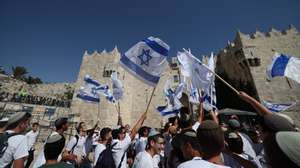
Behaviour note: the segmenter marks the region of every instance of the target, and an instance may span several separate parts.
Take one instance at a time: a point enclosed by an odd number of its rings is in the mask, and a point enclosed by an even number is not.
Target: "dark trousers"
[[[29,168],[31,163],[32,163],[32,162],[34,158],[34,150],[30,150],[29,152],[28,150],[29,154],[27,160],[27,162],[24,168]]]

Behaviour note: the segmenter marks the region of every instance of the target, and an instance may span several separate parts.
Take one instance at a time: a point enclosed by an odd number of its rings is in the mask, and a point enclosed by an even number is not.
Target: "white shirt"
[[[114,139],[111,144],[114,145],[117,141],[117,144],[113,147],[112,152],[113,150],[113,158],[116,166],[118,167],[119,164],[124,153],[130,145],[131,143],[131,139],[128,133],[126,133],[125,138],[121,141],[117,139]],[[126,165],[127,159],[127,155],[126,153],[122,162],[121,168],[126,168],[127,166],[126,167],[127,163]]]
[[[198,127],[200,126],[200,122],[198,120],[197,123],[196,121],[192,127],[193,130],[197,132]]]
[[[259,168],[261,168],[262,167],[259,161],[253,148],[251,144],[242,134],[238,133],[240,136],[243,142],[243,149],[244,153],[245,153],[252,157],[254,162],[255,162],[258,167]]]
[[[0,166],[1,168],[6,166],[11,163],[11,161],[15,160],[28,156],[27,138],[23,135],[17,135],[10,137],[8,140],[8,146],[2,158],[0,158]],[[11,133],[15,133],[14,132],[9,130],[5,132]]]
[[[68,143],[66,147],[67,152],[68,151],[71,151],[73,147],[74,147],[73,153],[75,155],[81,157],[85,157],[86,155],[85,148],[86,136],[82,136],[78,135],[79,136],[78,143],[76,137],[72,137],[72,138]],[[75,148],[74,145],[75,145],[76,145]],[[77,145],[76,144],[77,141]]]
[[[106,148],[106,146],[104,144],[98,143],[95,149],[94,156],[94,161],[93,165],[95,166],[100,155]]]
[[[34,145],[36,141],[38,133],[38,131],[34,132],[33,131],[32,129],[31,131],[30,131],[25,135],[27,139],[28,147],[29,150],[33,150],[34,149]]]
[[[138,139],[137,140],[135,144],[135,149],[137,155],[140,151],[141,152],[145,151],[145,150],[147,143],[147,137],[141,137]]]
[[[133,164],[132,168],[155,168],[155,164],[153,159],[151,155],[146,151],[142,151],[144,152],[140,152],[136,157]]]
[[[219,165],[214,164],[210,162],[204,160],[200,157],[194,157],[193,159],[182,163],[177,167],[180,168],[230,168],[230,167]]]
[[[37,168],[41,166],[46,163],[46,162],[44,154],[44,147],[47,140],[46,140],[43,145],[39,152],[39,153],[32,167],[33,168]],[[48,136],[48,137],[59,134],[58,132],[54,131]],[[59,158],[58,159],[59,161]]]

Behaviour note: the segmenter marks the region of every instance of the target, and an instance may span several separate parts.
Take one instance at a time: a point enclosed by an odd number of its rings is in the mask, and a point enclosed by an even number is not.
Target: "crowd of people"
[[[252,130],[245,132],[243,125],[237,115],[233,115],[228,121],[220,123],[218,117],[217,112],[212,111],[208,112],[203,110],[201,102],[199,106],[197,121],[193,122],[188,107],[182,107],[178,116],[171,117],[162,129],[151,128],[143,125],[147,117],[147,112],[142,113],[140,117],[132,127],[120,125],[116,128],[105,127],[101,129],[96,126],[91,129],[86,129],[86,123],[82,122],[78,123],[76,128],[77,134],[67,142],[64,133],[69,128],[68,118],[58,118],[55,122],[55,130],[48,137],[36,159],[33,159],[34,153],[34,144],[36,140],[38,129],[38,123],[32,123],[32,130],[25,134],[24,133],[30,122],[30,113],[18,112],[6,120],[1,120],[0,167],[6,168],[9,167],[20,168],[32,166],[34,168],[73,168],[158,168],[200,168],[204,167],[213,168],[277,168],[281,167],[294,168],[300,167],[300,134],[292,119],[283,114],[270,112],[256,100],[243,92],[239,92],[239,97],[253,107],[260,116],[259,121]]]
[[[11,93],[13,94],[6,92],[1,92],[0,95],[0,101],[9,102],[13,102],[31,104],[40,105],[51,106],[64,107],[69,108],[71,104],[71,100],[60,100],[53,98],[48,97],[36,96],[30,95],[25,92]]]

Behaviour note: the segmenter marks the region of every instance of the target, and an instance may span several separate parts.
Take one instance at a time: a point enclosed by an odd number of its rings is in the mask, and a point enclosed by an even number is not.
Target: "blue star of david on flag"
[[[120,60],[120,64],[123,68],[143,82],[153,87],[157,85],[159,81],[161,75],[165,70],[168,66],[167,58],[170,47],[164,42],[161,39],[153,37],[149,37],[144,39],[133,46],[127,51],[123,54]]]
[[[148,66],[149,66],[149,62],[152,58],[150,54],[150,50],[149,49],[147,50],[143,49],[142,54],[137,57],[141,60],[141,64],[139,65],[144,65],[144,64]]]

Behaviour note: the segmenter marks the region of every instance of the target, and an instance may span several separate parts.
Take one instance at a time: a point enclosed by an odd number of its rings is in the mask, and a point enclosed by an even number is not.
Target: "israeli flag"
[[[285,76],[294,80],[299,83],[300,83],[300,59],[295,57],[291,57],[283,54],[280,54],[276,53],[272,60],[271,64],[267,67],[267,79],[270,80],[275,77],[278,76]]]
[[[170,47],[164,42],[161,39],[153,37],[149,37],[144,40],[139,42],[132,47],[121,57],[120,61],[120,65],[136,77],[141,80],[145,83],[151,86],[156,86],[159,81],[161,75],[164,71],[168,64],[167,58]]]
[[[77,97],[85,101],[90,102],[100,102],[100,99],[98,91],[97,93],[98,87],[100,87],[101,86],[99,82],[95,80],[94,80],[88,75],[87,74],[84,78],[85,84],[86,85],[82,86],[78,92]]]
[[[164,116],[172,117],[177,115],[180,111],[180,109],[182,106],[182,105],[179,99],[181,98],[184,87],[184,85],[183,83],[179,84],[175,90],[174,92],[170,87],[170,83],[169,79],[166,83],[164,91],[166,97],[167,103],[167,105],[165,106],[161,106],[157,107],[157,111],[160,112],[161,115]]]
[[[193,104],[199,104],[200,102],[200,98],[199,93],[197,88],[195,88],[191,83],[189,90],[189,102],[191,102]]]
[[[85,84],[83,87],[81,87],[77,95],[77,97],[83,100],[90,102],[100,102],[100,94],[105,96],[108,101],[113,102],[115,101],[107,85],[102,85],[97,81],[93,79],[88,75],[87,74],[84,78]]]
[[[206,94],[202,97],[203,107],[206,111],[215,111],[217,109],[216,105],[214,101],[212,101],[212,97],[210,95]]]
[[[121,81],[121,80],[118,79],[118,77],[117,72],[113,72],[111,76],[111,78],[113,85],[113,96],[115,99],[116,100],[120,100],[123,96],[123,85]]]
[[[291,103],[284,103],[286,104],[278,103],[273,103],[266,101],[263,100],[263,103],[262,103],[266,108],[272,112],[279,112],[284,111],[293,106],[296,104],[295,102]]]
[[[182,75],[187,77],[190,78],[193,85],[195,87],[200,90],[204,90],[204,92],[209,94],[210,84],[211,86],[212,80],[212,76],[206,65],[205,65],[198,59],[193,55],[192,55],[190,50],[188,51],[184,49],[184,51],[183,52],[179,52],[177,53],[177,57],[181,65],[180,66],[180,70]]]

